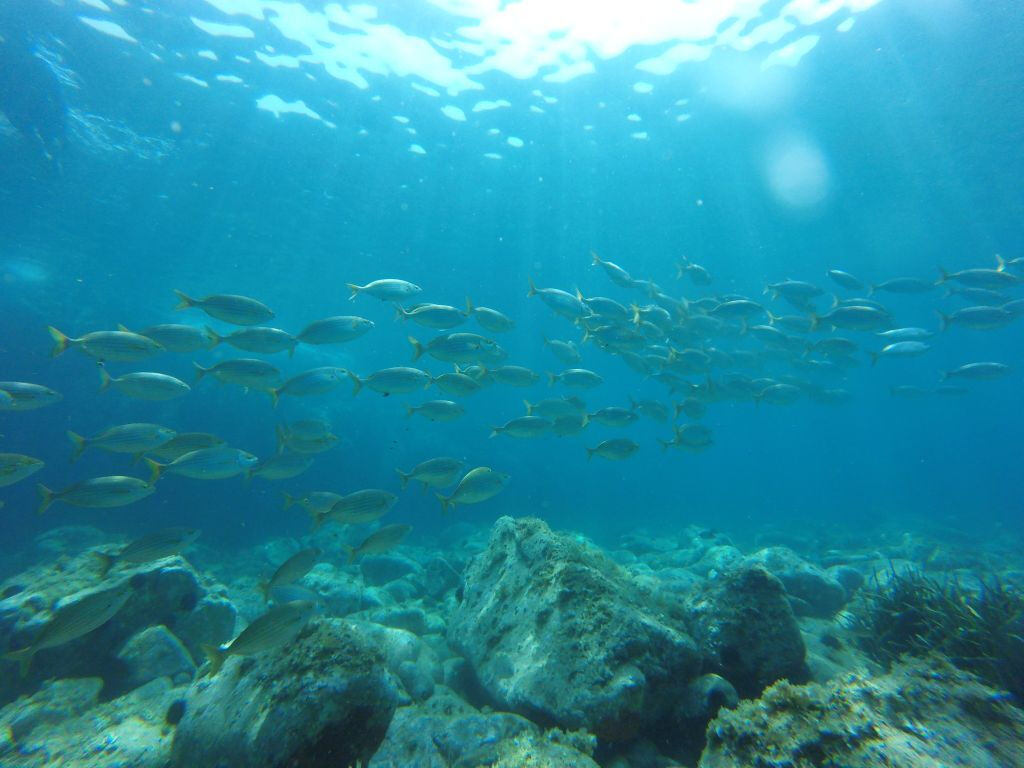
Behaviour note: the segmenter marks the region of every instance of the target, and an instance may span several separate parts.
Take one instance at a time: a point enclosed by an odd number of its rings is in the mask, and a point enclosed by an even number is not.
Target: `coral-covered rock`
[[[1019,768],[1024,765],[1024,713],[1010,704],[1005,696],[982,685],[978,680],[937,659],[909,661],[881,677],[863,678],[852,675],[825,685],[796,686],[782,681],[768,689],[760,699],[742,703],[733,711],[723,710],[707,728],[707,742],[699,768],[817,768],[821,766],[842,766],[846,768],[933,768],[939,766]]]
[[[158,677],[168,677],[176,685],[187,684],[193,677],[196,667],[187,649],[165,626],[160,625],[147,628],[132,636],[118,653],[118,657],[125,665],[124,685],[129,689],[140,686]]]
[[[684,603],[692,635],[706,657],[706,672],[716,672],[732,684],[741,697],[757,696],[765,687],[778,680],[785,678],[800,682],[806,677],[805,648],[797,623],[781,582],[762,568],[744,566],[703,584],[688,595]]]
[[[827,618],[831,616],[847,602],[847,592],[837,579],[827,572],[805,561],[790,549],[783,547],[770,547],[761,550],[747,557],[745,562],[750,565],[763,567],[779,579],[790,596],[794,598],[794,609],[797,614]]]
[[[466,570],[463,598],[449,620],[449,640],[471,663],[482,685],[501,706],[541,721],[573,729],[582,728],[608,739],[631,738],[647,725],[669,712],[688,682],[697,675],[701,661],[691,638],[657,613],[655,595],[641,590],[621,568],[597,550],[570,537],[554,534],[542,520],[502,518],[495,523],[487,550],[473,559]]]
[[[171,765],[177,768],[257,768],[294,765],[306,768],[333,768],[367,762],[380,746],[401,696],[375,642],[353,623],[338,619],[315,619],[292,644],[250,657],[232,657],[215,676],[203,678],[192,685],[185,697],[185,712],[174,737]]]

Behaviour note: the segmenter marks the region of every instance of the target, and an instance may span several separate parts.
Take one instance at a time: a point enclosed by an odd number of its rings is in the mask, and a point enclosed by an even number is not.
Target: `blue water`
[[[345,284],[396,276],[423,286],[422,300],[461,306],[467,295],[514,318],[517,328],[497,338],[513,362],[541,372],[562,369],[541,338],[579,339],[580,332],[526,292],[529,283],[638,302],[589,263],[591,249],[678,298],[743,294],[761,302],[764,283],[792,277],[835,290],[825,270],[841,267],[868,282],[997,264],[994,256],[1020,257],[1024,145],[1020,141],[1024,27],[1013,3],[962,4],[885,0],[860,12],[841,11],[744,51],[723,45],[663,76],[636,67],[672,44],[629,43],[616,55],[587,54],[596,71],[558,83],[543,79],[561,65],[521,78],[493,67],[471,73],[477,57],[445,47],[469,21],[437,3],[377,3],[378,22],[425,41],[482,89],[447,94],[415,68],[381,74],[365,66],[365,89],[334,77],[318,62],[270,68],[254,54],[301,56],[307,49],[269,22],[204,2],[111,4],[108,9],[19,2],[0,10],[0,31],[64,72],[60,87],[69,110],[66,144],[52,160],[10,124],[0,134],[0,378],[47,384],[65,395],[46,410],[0,414],[0,449],[42,457],[48,466],[30,480],[2,489],[5,550],[14,551],[53,525],[82,523],[131,534],[174,523],[202,527],[207,544],[229,548],[307,531],[308,521],[281,507],[282,491],[398,489],[396,470],[445,453],[506,472],[513,479],[501,496],[443,519],[434,496],[409,490],[388,515],[426,537],[454,520],[486,524],[502,514],[535,515],[600,539],[639,526],[672,531],[694,521],[742,532],[774,524],[818,531],[947,526],[983,533],[1020,526],[1022,320],[997,330],[950,329],[921,358],[863,363],[828,383],[853,393],[843,406],[712,403],[703,421],[714,430],[714,448],[699,454],[660,450],[670,426],[643,420],[624,431],[593,425],[580,436],[523,441],[487,437],[491,427],[523,413],[521,402],[566,393],[565,387],[492,388],[465,401],[467,416],[452,425],[405,418],[404,407],[442,394],[383,397],[371,392],[285,399],[275,411],[266,396],[206,380],[180,401],[146,404],[100,388],[95,361],[73,350],[51,360],[47,324],[74,336],[94,330],[183,322],[232,330],[198,311],[174,312],[174,288],[196,296],[232,292],[258,298],[277,313],[271,324],[294,333],[321,316],[354,313],[375,320],[374,332],[346,346],[300,349],[268,358],[288,375],[319,365],[341,365],[360,374],[410,361],[409,333],[426,342],[436,332],[393,320],[392,307],[364,295],[349,303]],[[35,481],[60,489],[89,476],[144,474],[123,457],[92,450],[72,466],[66,429],[89,435],[118,422],[153,421],[181,431],[210,431],[262,457],[275,452],[274,424],[310,416],[328,419],[342,440],[304,475],[282,482],[165,478],[153,496],[126,508],[90,511],[61,505],[37,518]],[[642,396],[673,402],[664,387],[589,344],[582,363],[606,378],[601,388],[581,393],[592,411]],[[905,383],[934,389],[942,371],[983,359],[1012,365],[1011,377],[967,384],[963,397],[895,398],[889,388]],[[938,328],[937,313],[968,305],[938,289],[923,296],[878,295],[900,324]],[[192,382],[192,357],[167,353],[139,364],[110,363],[112,373],[154,369]],[[585,447],[622,433],[639,442],[641,451],[624,462],[588,461]],[[798,62],[760,69],[766,56],[811,33],[820,39]],[[256,101],[268,94],[303,103],[321,118],[259,110]],[[707,288],[676,280],[676,262],[685,255],[715,276]],[[252,29],[250,38],[207,35],[190,17]],[[134,43],[86,25],[82,17],[116,22]],[[195,356],[202,364],[251,354],[223,347]],[[474,113],[475,102],[506,99],[512,106]],[[849,332],[864,350],[881,348],[870,334]],[[753,348],[747,340],[715,339],[709,346]],[[777,18],[781,3],[765,3],[759,20]],[[448,104],[463,110],[465,121],[441,113]],[[431,359],[424,365],[437,375],[450,367]],[[794,314],[781,300],[770,305],[778,314]],[[243,83],[217,81],[216,74],[238,75]]]

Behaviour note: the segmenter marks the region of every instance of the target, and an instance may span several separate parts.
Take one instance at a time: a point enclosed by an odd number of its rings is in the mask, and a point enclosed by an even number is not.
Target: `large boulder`
[[[770,547],[759,550],[745,559],[747,565],[763,567],[781,581],[792,601],[796,614],[825,618],[830,617],[844,605],[848,598],[847,592],[835,576],[803,560],[792,550],[785,547]]]
[[[641,589],[623,570],[601,552],[570,537],[554,534],[542,520],[504,517],[495,523],[487,549],[472,560],[465,572],[462,598],[449,620],[448,639],[469,660],[481,684],[501,708],[521,713],[539,722],[572,729],[582,728],[607,739],[628,739],[671,711],[689,681],[699,673],[700,657],[691,638],[657,613],[655,594]]]
[[[292,644],[251,657],[231,657],[215,676],[203,678],[191,686],[185,698],[185,713],[175,733],[171,763],[175,768],[262,768],[266,766],[302,766],[306,768],[334,768],[368,762],[383,740],[401,695],[375,642],[359,629],[343,619],[315,619]]]
[[[705,671],[719,674],[734,686],[739,695],[744,698],[757,696],[767,685],[784,678],[799,682],[807,676],[805,645],[782,583],[763,568],[743,566],[701,585],[686,597],[684,606],[691,632],[705,657]]]
[[[937,766],[1021,768],[1024,764],[1024,713],[1009,702],[1006,696],[982,685],[977,679],[937,659],[905,661],[883,677],[865,678],[849,674],[826,685],[796,686],[782,681],[768,689],[760,699],[744,702],[734,711],[724,710],[707,727],[707,743],[699,764],[700,768],[815,768],[819,766],[842,766],[846,768],[932,768]]]

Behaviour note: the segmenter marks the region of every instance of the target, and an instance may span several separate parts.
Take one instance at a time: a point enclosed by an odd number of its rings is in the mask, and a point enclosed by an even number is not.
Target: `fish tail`
[[[284,501],[284,505],[283,509],[286,510],[290,508],[296,503],[296,499],[287,492],[283,492]]]
[[[591,459],[596,449],[594,449],[587,447],[586,449],[587,453],[587,457],[588,461]]]
[[[297,345],[297,342],[293,341],[288,351],[288,356],[290,360],[294,358],[295,349]]]
[[[395,303],[395,321],[403,320],[407,319],[409,313],[399,304]]]
[[[99,368],[101,384],[100,385],[100,391],[104,391],[108,389],[112,383],[113,379],[101,364]]]
[[[210,676],[216,675],[221,668],[226,658],[226,653],[217,646],[213,645],[202,644],[201,649],[207,660],[210,668],[206,673]]]
[[[175,289],[174,292],[178,299],[178,303],[175,307],[175,310],[183,310],[195,305],[195,301],[180,290]]]
[[[406,417],[411,418],[414,414],[416,410],[415,406],[406,405]]]
[[[361,290],[361,287],[355,284],[349,283],[348,282],[347,286],[350,291],[349,301],[354,300]]]
[[[474,310],[474,306],[469,295],[466,298],[466,313],[467,315],[471,314]]]
[[[406,490],[411,474],[409,473],[405,473],[398,469],[395,469],[396,473],[400,476],[400,488],[402,491]]]
[[[195,381],[197,382],[203,379],[205,375],[211,371],[213,367],[204,367],[197,362],[193,361],[193,365],[196,372]]]
[[[949,276],[947,271],[941,266],[939,266],[938,269],[940,276],[936,282],[936,286],[942,284],[949,280]]]
[[[816,331],[820,323],[820,317],[816,314],[812,312],[810,315],[810,324],[809,331]]]
[[[280,388],[271,388],[266,390],[271,398],[273,408],[276,408],[278,404],[280,395]]]
[[[218,334],[214,329],[207,325],[208,326],[204,326],[204,334],[212,341],[210,348],[214,348],[224,341],[224,337]]]
[[[868,351],[868,353],[871,358],[871,364],[873,368],[877,364],[880,354],[872,351]]]
[[[46,511],[53,502],[55,495],[53,491],[41,483],[37,485],[37,491],[40,498],[40,504],[37,510],[37,514],[41,515]]]
[[[101,579],[106,577],[114,564],[115,560],[115,557],[101,552],[93,552],[93,554],[100,562],[100,568],[99,575]]]
[[[498,427],[492,427],[489,437],[493,438],[499,435],[502,428]]]
[[[351,371],[347,371],[347,375],[353,380],[353,396],[357,396],[363,385],[363,382],[356,374]]]
[[[277,443],[277,454],[283,453],[286,446],[286,437],[284,429],[279,423],[275,428],[275,432]]]
[[[524,399],[523,403],[526,409],[527,415],[532,415],[533,407],[534,407],[528,400]]]
[[[2,656],[6,660],[19,663],[19,675],[24,678],[27,675],[35,650],[31,646],[26,648],[11,652],[6,653]]]
[[[150,476],[148,482],[151,485],[155,484],[160,478],[162,471],[166,465],[162,465],[150,458],[145,458],[144,460],[150,470]]]
[[[54,345],[51,351],[51,357],[56,357],[63,353],[74,341],[53,326],[48,326],[48,331],[54,341]]]
[[[269,593],[270,585],[270,581],[262,581],[259,585],[260,590],[264,600],[264,602],[269,602],[270,597]]]
[[[942,372],[940,375],[940,382],[946,382],[950,375],[949,372]]]
[[[948,329],[950,322],[950,316],[947,315],[940,311],[937,311],[940,321],[940,330],[944,331]]]
[[[560,375],[549,372],[545,372],[549,380],[549,386],[553,386],[558,379]]]
[[[591,250],[590,254],[592,258],[592,266],[596,266],[602,263],[601,259],[595,251]]]
[[[528,277],[529,286],[529,290],[527,296],[528,297],[536,296],[538,292],[534,283],[533,282],[531,277]]]
[[[1006,267],[1006,262],[1004,258],[999,254],[995,254],[995,258],[997,263],[996,271],[1000,272],[1004,272]]]
[[[435,493],[435,494],[441,505],[441,512],[445,515],[449,513],[449,508],[452,504],[451,497],[446,497],[440,493]]]
[[[355,560],[357,555],[357,551],[354,547],[347,545],[343,545],[343,549],[347,552],[346,560],[346,564],[352,564]]]
[[[873,296],[876,291],[877,287],[875,284],[869,284],[866,293],[867,297]]]
[[[672,441],[661,440],[659,437],[658,441],[661,445],[663,452],[667,452],[668,448],[674,444]]]
[[[408,340],[413,348],[413,356],[412,360],[415,361],[421,357],[425,350],[421,343],[413,336],[408,336]]]
[[[72,444],[73,449],[71,459],[72,462],[76,461],[81,455],[86,448],[87,442],[85,438],[70,430],[66,434]]]

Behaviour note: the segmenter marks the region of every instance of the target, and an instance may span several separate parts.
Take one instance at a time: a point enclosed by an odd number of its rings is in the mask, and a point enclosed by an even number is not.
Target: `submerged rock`
[[[825,618],[830,617],[844,605],[848,599],[847,592],[839,581],[831,574],[805,561],[790,549],[783,547],[770,547],[761,550],[747,557],[745,562],[750,565],[763,567],[779,579],[790,596],[795,598],[794,609],[797,614]]]
[[[608,739],[630,739],[648,725],[669,713],[689,682],[699,673],[700,657],[690,637],[657,614],[652,595],[641,590],[622,569],[596,549],[551,531],[542,520],[502,518],[495,523],[487,550],[473,558],[466,571],[463,597],[449,620],[448,640],[466,656],[483,687],[502,707],[525,715],[539,722],[573,729],[582,728]]]
[[[742,703],[735,711],[723,711],[707,728],[707,744],[699,764],[700,768],[815,768],[826,765],[847,768],[931,768],[954,765],[963,768],[1018,768],[1024,765],[1024,713],[1007,702],[1006,696],[982,685],[977,679],[939,660],[909,660],[882,677],[863,678],[852,675],[825,685],[796,686],[782,681],[768,689],[760,699]]]
[[[744,566],[703,584],[686,597],[685,606],[692,634],[705,656],[705,671],[719,674],[732,684],[741,697],[756,697],[767,685],[784,678],[799,682],[806,678],[805,647],[794,615],[781,582],[763,568]]]
[[[322,619],[313,621],[291,645],[252,657],[232,657],[216,675],[196,681],[185,696],[185,712],[175,734],[171,764],[177,768],[255,768],[296,765],[305,768],[333,768],[367,762],[381,744],[401,696],[386,666],[384,656],[373,639],[349,622],[337,619]]]
[[[161,625],[146,628],[129,639],[118,653],[118,658],[124,662],[127,668],[125,678],[127,689],[138,687],[158,677],[169,677],[175,685],[187,684],[193,677],[196,667],[188,651],[177,637],[172,634],[166,627]]]

